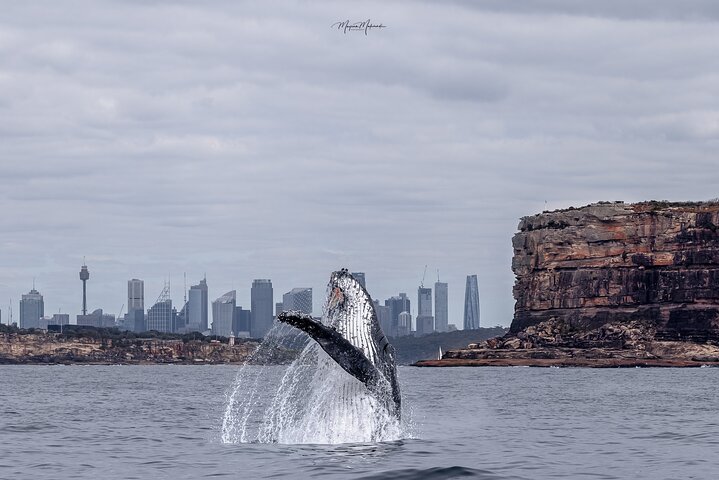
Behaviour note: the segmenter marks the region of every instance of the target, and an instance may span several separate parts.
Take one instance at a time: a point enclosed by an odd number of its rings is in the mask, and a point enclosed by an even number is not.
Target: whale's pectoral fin
[[[360,350],[355,347],[337,331],[315,320],[311,316],[295,312],[282,312],[276,317],[279,321],[290,325],[303,331],[316,341],[325,352],[348,373],[362,382],[371,390],[377,388],[381,380],[380,374],[375,367]]]

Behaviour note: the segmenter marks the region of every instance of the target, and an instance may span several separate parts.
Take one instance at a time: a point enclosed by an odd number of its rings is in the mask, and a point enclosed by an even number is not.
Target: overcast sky
[[[45,298],[45,315],[61,311],[74,317],[81,310],[80,266],[85,255],[89,269],[88,306],[116,314],[126,299],[128,278],[145,279],[146,309],[153,303],[169,275],[175,304],[181,306],[183,271],[191,285],[207,274],[211,300],[236,288],[239,304],[248,308],[252,278],[272,278],[276,300],[293,287],[312,286],[318,311],[330,272],[341,267],[366,272],[369,294],[382,300],[401,291],[409,293],[416,314],[417,287],[428,264],[426,284],[436,282],[437,268],[450,290],[450,322],[461,326],[465,276],[478,273],[482,326],[509,325],[513,316],[511,241],[521,215],[602,200],[699,200],[719,197],[719,4],[715,2],[640,1],[292,2],[154,2],[140,1],[5,2],[0,20],[0,301],[5,324],[11,297],[17,321],[19,297],[35,284]],[[369,19],[388,28],[345,34],[330,26],[336,21]]]

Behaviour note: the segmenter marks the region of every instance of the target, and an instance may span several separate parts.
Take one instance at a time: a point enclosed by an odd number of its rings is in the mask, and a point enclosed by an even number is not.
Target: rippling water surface
[[[719,471],[719,368],[689,369],[556,369],[506,368],[398,369],[410,428],[409,439],[375,444],[305,445],[221,443],[221,425],[227,394],[240,367],[228,366],[0,366],[0,479],[77,478],[176,479],[214,477],[237,478],[439,478],[530,479],[546,478],[645,479],[714,479]],[[269,376],[277,367],[250,367],[267,370]]]

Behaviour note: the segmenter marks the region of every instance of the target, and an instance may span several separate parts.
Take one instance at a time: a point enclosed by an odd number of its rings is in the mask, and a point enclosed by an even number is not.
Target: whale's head
[[[327,314],[330,319],[336,318],[340,315],[345,315],[355,313],[359,313],[370,316],[374,314],[374,306],[371,298],[363,286],[351,275],[347,269],[342,269],[332,273],[328,286],[327,299]]]

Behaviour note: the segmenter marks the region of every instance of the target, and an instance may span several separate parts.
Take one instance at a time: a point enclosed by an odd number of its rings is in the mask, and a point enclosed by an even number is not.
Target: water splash
[[[222,442],[229,443],[336,444],[341,443],[364,443],[399,440],[407,437],[405,424],[389,413],[385,403],[372,396],[364,385],[341,368],[306,334],[284,324],[275,324],[251,359],[241,368],[229,394],[222,424]],[[280,349],[302,350],[299,356],[288,366],[259,366]]]

